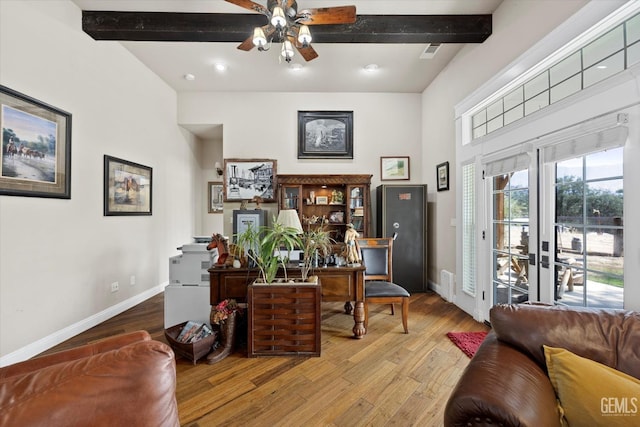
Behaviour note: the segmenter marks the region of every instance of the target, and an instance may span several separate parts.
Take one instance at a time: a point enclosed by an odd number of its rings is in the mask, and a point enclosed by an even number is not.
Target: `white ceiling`
[[[120,42],[134,55],[178,92],[193,91],[265,91],[288,92],[380,92],[421,93],[463,46],[459,44],[443,44],[432,59],[419,59],[427,44],[312,44],[320,56],[307,63],[297,54],[292,62],[303,63],[303,69],[295,72],[283,61],[279,60],[279,47],[263,53],[255,50],[247,52],[236,49],[237,43],[159,42]],[[412,14],[492,14],[503,0],[298,0],[299,8],[310,8],[355,5],[357,13],[375,15]],[[72,0],[84,10],[191,12],[216,13],[251,13],[245,9],[221,0]],[[378,63],[379,69],[374,74],[363,71],[364,65]],[[219,73],[213,66],[217,63],[226,64],[227,70]],[[185,74],[193,74],[196,80],[190,81],[184,79]],[[254,0],[264,6],[267,0]],[[99,41],[96,43],[115,43],[110,41]]]

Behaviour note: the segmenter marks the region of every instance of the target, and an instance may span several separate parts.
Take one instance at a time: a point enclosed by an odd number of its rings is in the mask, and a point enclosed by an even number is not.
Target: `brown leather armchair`
[[[0,426],[112,426],[116,425],[137,426],[180,426],[175,395],[176,383],[175,356],[170,347],[161,342],[152,340],[147,331],[138,331],[112,337],[87,345],[32,359],[0,369]]]
[[[621,310],[576,308],[527,304],[515,305],[497,305],[492,308],[490,314],[492,330],[473,357],[450,396],[445,409],[444,426],[560,426],[560,416],[553,387],[547,375],[543,345],[564,348],[577,355],[593,360],[623,372],[636,378],[640,377],[640,313]]]

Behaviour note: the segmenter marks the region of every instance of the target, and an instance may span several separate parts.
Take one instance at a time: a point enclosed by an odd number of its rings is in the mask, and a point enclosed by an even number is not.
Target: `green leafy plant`
[[[274,218],[272,222],[272,226],[249,227],[243,232],[237,235],[237,245],[243,249],[247,257],[251,261],[259,268],[261,280],[265,283],[274,283],[279,267],[282,267],[285,275],[285,281],[288,281],[286,267],[286,259],[280,256],[280,250],[284,249],[289,252],[297,248],[302,247],[302,242],[300,236],[295,228],[283,226]]]
[[[318,217],[314,215],[310,218],[302,218],[307,225],[307,229],[303,234],[301,239],[304,259],[301,274],[303,282],[308,280],[310,270],[316,265],[317,257],[321,256],[325,257],[332,252],[335,241],[331,238],[329,232],[324,228],[328,221],[325,217]]]

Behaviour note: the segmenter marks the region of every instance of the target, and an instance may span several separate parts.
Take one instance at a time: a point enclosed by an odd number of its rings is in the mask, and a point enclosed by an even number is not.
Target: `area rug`
[[[451,332],[447,333],[448,338],[469,357],[473,357],[478,348],[485,338],[487,334],[484,330],[479,332]]]

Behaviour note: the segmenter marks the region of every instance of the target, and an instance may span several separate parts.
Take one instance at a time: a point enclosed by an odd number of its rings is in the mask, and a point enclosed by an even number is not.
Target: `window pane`
[[[501,99],[488,106],[487,109],[487,120],[490,120],[503,113],[502,99]]]
[[[640,61],[640,42],[637,43],[627,48],[627,67],[629,67],[635,64]]]
[[[626,22],[626,39],[627,45],[629,45],[639,40],[640,40],[640,13],[634,17],[630,19]]]
[[[503,127],[503,118],[504,117],[500,116],[492,120],[487,124],[487,132],[490,133],[502,127]]]
[[[618,51],[624,48],[623,33],[622,25],[619,26],[595,40],[583,48],[583,68],[587,68]]]
[[[551,88],[551,103],[554,103],[568,96],[581,90],[581,75],[577,75],[563,82],[556,86]]]
[[[546,71],[536,77],[525,83],[524,88],[525,99],[529,99],[535,96],[549,88],[548,74]]]
[[[549,94],[547,90],[541,94],[526,102],[525,105],[525,117],[539,110],[540,109],[549,105]]]
[[[587,220],[587,224],[599,226],[614,227],[619,225],[619,219],[623,217],[623,179],[618,180],[610,180],[593,182],[588,184],[586,189],[587,197],[586,205]]]
[[[476,241],[475,236],[476,230],[475,215],[476,201],[475,178],[475,164],[467,164],[462,167],[462,236],[462,246],[462,290],[475,297],[476,287]]]
[[[486,122],[486,109],[483,109],[483,110],[474,115],[472,120],[474,128]]]
[[[594,66],[584,71],[584,86],[585,88],[609,77],[614,74],[623,70],[624,68],[624,52],[619,52],[619,53],[606,59]]]
[[[483,136],[486,135],[487,131],[486,130],[486,125],[483,125],[479,127],[474,129],[473,132],[473,138],[475,139]]]
[[[613,149],[591,154],[586,156],[586,180],[592,180],[601,178],[622,177],[623,175],[623,147]]]
[[[523,110],[524,106],[522,104],[504,113],[504,124],[506,125],[511,123],[522,118],[524,116],[524,112]]]
[[[571,181],[556,185],[556,218],[558,223],[570,225],[581,224],[583,223],[583,197],[584,187],[582,181]]]
[[[523,103],[524,97],[524,89],[522,85],[508,94],[504,98],[504,107],[505,111],[509,110],[518,105]]]
[[[556,65],[550,68],[550,79],[551,87],[567,79],[568,78],[581,72],[582,69],[580,56],[580,52],[576,52],[562,61]]]

